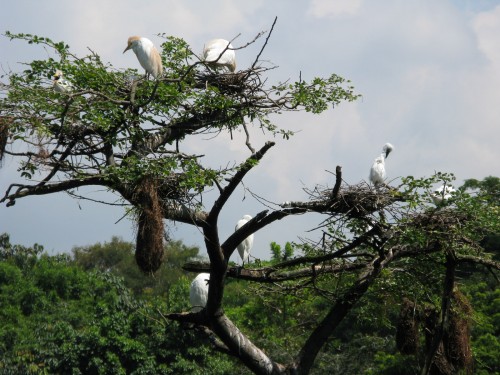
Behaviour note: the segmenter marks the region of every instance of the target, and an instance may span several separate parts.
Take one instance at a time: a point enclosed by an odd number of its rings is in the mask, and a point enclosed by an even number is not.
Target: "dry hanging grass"
[[[400,353],[407,355],[416,354],[418,350],[419,338],[417,314],[417,306],[413,302],[404,297],[401,307],[396,334],[396,346]]]
[[[12,121],[12,119],[8,117],[0,117],[0,164],[2,160],[8,140],[9,134],[9,126]]]
[[[148,273],[154,273],[159,269],[162,263],[164,254],[163,237],[163,214],[160,201],[157,192],[158,184],[153,178],[145,177],[140,183],[137,189],[136,194],[141,207],[141,211],[138,218],[138,225],[135,257],[138,265],[143,272]]]
[[[466,297],[457,289],[454,289],[452,297],[452,308],[450,312],[449,326],[444,339],[445,348],[448,359],[452,365],[456,368],[464,370],[466,374],[472,374],[473,357],[470,344],[471,330],[471,320],[472,308]]]
[[[459,373],[468,374],[473,374],[473,359],[470,344],[471,318],[472,310],[471,306],[465,296],[456,289],[454,289],[452,297],[452,307],[449,314],[448,324],[445,328],[443,337],[435,354],[433,362],[431,366],[429,374],[434,375],[450,375]],[[438,311],[428,308],[424,311],[425,319],[424,324],[427,350],[429,350],[429,346],[435,333],[435,328],[438,321]]]

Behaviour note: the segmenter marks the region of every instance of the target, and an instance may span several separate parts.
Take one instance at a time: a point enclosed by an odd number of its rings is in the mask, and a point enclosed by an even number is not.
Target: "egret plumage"
[[[198,312],[202,310],[206,305],[208,297],[209,282],[210,278],[210,273],[199,273],[192,282],[190,288],[190,301],[192,308],[192,312]]]
[[[385,160],[388,156],[390,152],[394,149],[393,145],[387,142],[383,147],[382,152],[379,157],[375,159],[370,171],[369,179],[376,187],[381,184],[383,184],[386,177]]]
[[[158,78],[162,73],[163,69],[161,57],[158,51],[154,45],[152,41],[144,37],[136,36],[132,36],[128,38],[127,46],[123,52],[124,53],[129,50],[132,49],[136,55],[141,65],[145,70],[147,74],[151,74],[154,78]]]
[[[236,59],[235,52],[230,42],[224,39],[215,39],[208,42],[204,47],[203,53],[203,57],[204,61],[212,65],[224,67],[228,68],[230,72],[234,72],[236,68]]]
[[[451,186],[444,184],[443,185],[439,187],[432,193],[431,192],[431,197],[434,203],[434,204],[439,205],[445,202],[452,197],[453,193],[455,193],[455,189]]]
[[[60,70],[56,70],[56,71],[53,76],[53,87],[56,92],[64,93],[68,93],[72,91],[73,87],[72,83],[67,80],[63,77],[63,72]]]
[[[248,264],[249,260],[250,252],[253,245],[254,238],[254,234],[251,234],[240,243],[237,247],[237,249],[244,265],[246,261]],[[253,218],[249,215],[244,215],[237,223],[235,229],[235,231],[242,227],[244,225]]]

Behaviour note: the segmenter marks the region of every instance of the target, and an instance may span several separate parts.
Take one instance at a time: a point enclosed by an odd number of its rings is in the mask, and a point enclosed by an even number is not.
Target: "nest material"
[[[439,319],[439,312],[435,308],[431,307],[426,307],[423,313],[424,317],[423,321],[425,336],[426,352],[429,351],[432,344],[433,337],[436,332],[435,328],[438,323]],[[437,349],[432,363],[429,370],[429,374],[434,375],[453,375],[453,368],[450,364],[446,357],[444,349],[443,342],[441,341]]]
[[[168,178],[164,178],[161,185],[160,183],[157,187],[160,196],[169,200],[173,200],[181,202],[186,203],[190,202],[193,197],[189,193],[189,189],[181,185],[181,174],[171,174]]]
[[[215,71],[208,70],[201,73],[196,74],[196,87],[202,89],[206,88],[210,86],[215,87],[222,93],[238,93],[242,92],[246,89],[248,84],[247,80],[249,72],[245,71],[241,71],[237,73],[222,73]]]
[[[458,225],[462,224],[471,218],[463,213],[452,210],[443,209],[436,212],[427,212],[415,214],[412,218],[412,226],[440,229],[438,228],[448,228],[451,226]]]
[[[138,223],[137,238],[135,256],[137,264],[144,273],[154,273],[159,269],[163,261],[164,254],[163,237],[164,228],[163,227],[163,214],[159,197],[157,192],[158,188],[158,182],[152,178],[146,177],[140,182],[136,193],[141,207],[141,211],[138,218]]]
[[[347,214],[351,217],[363,217],[381,209],[400,199],[391,188],[382,186],[377,190],[375,190],[365,183],[347,186],[340,189],[337,196],[333,198],[332,189],[318,186],[313,190],[306,190],[306,193],[309,194],[311,202],[302,205],[310,209],[325,212],[325,207],[333,213]],[[292,206],[300,207],[300,205],[292,204]]]
[[[402,304],[399,317],[396,334],[396,347],[402,354],[407,355],[416,354],[418,350],[419,338],[417,314],[417,306],[413,302],[406,298],[404,298]]]
[[[466,375],[472,373],[473,358],[470,344],[471,330],[471,320],[472,308],[466,297],[457,289],[454,289],[452,297],[452,308],[450,312],[449,326],[443,339],[447,358],[454,367],[465,370]]]
[[[446,357],[443,345],[443,342],[440,342],[439,346],[435,354],[432,365],[430,366],[429,373],[431,375],[452,375],[456,374],[454,367],[450,363]]]
[[[9,125],[11,124],[12,120],[11,118],[2,116],[1,118],[0,116],[0,166],[4,155],[9,136]]]
[[[452,297],[452,307],[450,311],[449,320],[444,332],[443,339],[440,343],[430,370],[430,374],[443,375],[454,374],[459,373],[462,369],[464,374],[473,374],[473,358],[470,343],[471,319],[472,309],[466,297],[455,288]],[[425,319],[424,323],[425,327],[426,345],[428,351],[438,320],[438,311],[429,308],[424,311]]]

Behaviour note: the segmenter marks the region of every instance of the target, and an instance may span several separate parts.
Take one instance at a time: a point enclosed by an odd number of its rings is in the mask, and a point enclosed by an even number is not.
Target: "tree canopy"
[[[269,83],[267,75],[271,68],[259,60],[275,24],[268,34],[259,34],[256,40],[266,39],[252,66],[229,73],[209,67],[195,55],[183,39],[166,36],[160,50],[165,71],[158,79],[149,79],[134,70],[118,70],[94,53],[81,57],[75,55],[65,43],[27,34],[5,34],[9,38],[45,46],[55,57],[29,62],[23,72],[8,72],[8,82],[1,85],[0,112],[2,119],[2,153],[18,159],[20,176],[27,182],[11,184],[0,201],[8,206],[27,196],[51,194],[66,191],[78,196],[75,189],[96,184],[117,193],[137,220],[136,262],[142,271],[151,274],[159,270],[165,258],[164,219],[199,227],[208,255],[208,262],[189,262],[183,268],[193,272],[210,271],[208,302],[201,312],[170,310],[161,312],[168,319],[199,328],[198,334],[210,339],[214,349],[236,358],[253,372],[263,374],[305,374],[310,372],[322,349],[336,336],[352,310],[372,295],[380,301],[378,308],[390,300],[401,305],[402,327],[398,337],[402,352],[418,356],[423,374],[470,369],[469,322],[465,318],[470,306],[457,288],[456,276],[462,265],[470,263],[497,273],[500,266],[484,249],[481,242],[487,235],[500,232],[498,204],[478,194],[470,194],[464,189],[436,206],[427,192],[434,183],[452,183],[454,176],[443,172],[427,178],[402,177],[398,186],[379,185],[375,188],[364,182],[354,185],[343,184],[341,166],[336,167],[334,186],[309,186],[309,201],[297,202],[286,200],[254,215],[253,219],[225,239],[219,238],[219,216],[235,189],[276,144],[271,141],[255,146],[252,135],[255,129],[271,136],[291,137],[292,133],[276,123],[280,113],[288,111],[322,112],[344,101],[352,101],[358,98],[347,80],[337,75],[305,81]],[[242,330],[225,311],[225,290],[231,279],[241,279],[262,286],[269,295],[282,297],[283,306],[292,307],[298,299],[317,298],[322,307],[310,322],[299,329],[303,341],[289,348],[287,354],[273,356],[263,351],[260,338],[252,336],[252,325]],[[276,221],[309,213],[320,213],[323,217],[317,228],[315,240],[286,246],[283,252],[274,245],[272,264],[231,267],[228,260],[243,239]],[[188,139],[199,134],[221,135],[238,129],[245,131],[249,157],[242,163],[233,167],[222,159],[219,167],[208,166],[205,155],[187,154],[182,147]],[[73,86],[71,91],[61,93],[52,89],[50,79],[60,69]],[[418,329],[422,325],[427,333],[423,350],[418,345]],[[212,187],[218,196],[209,203],[203,199]],[[253,316],[257,324],[274,316]]]

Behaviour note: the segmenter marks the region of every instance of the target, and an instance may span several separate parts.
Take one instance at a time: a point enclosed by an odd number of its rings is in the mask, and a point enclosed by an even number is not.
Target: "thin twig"
[[[259,60],[259,59],[265,48],[272,33],[275,25],[277,21],[277,15],[274,20],[270,30],[263,45],[254,62],[252,65],[251,69],[255,68],[256,65]]]

